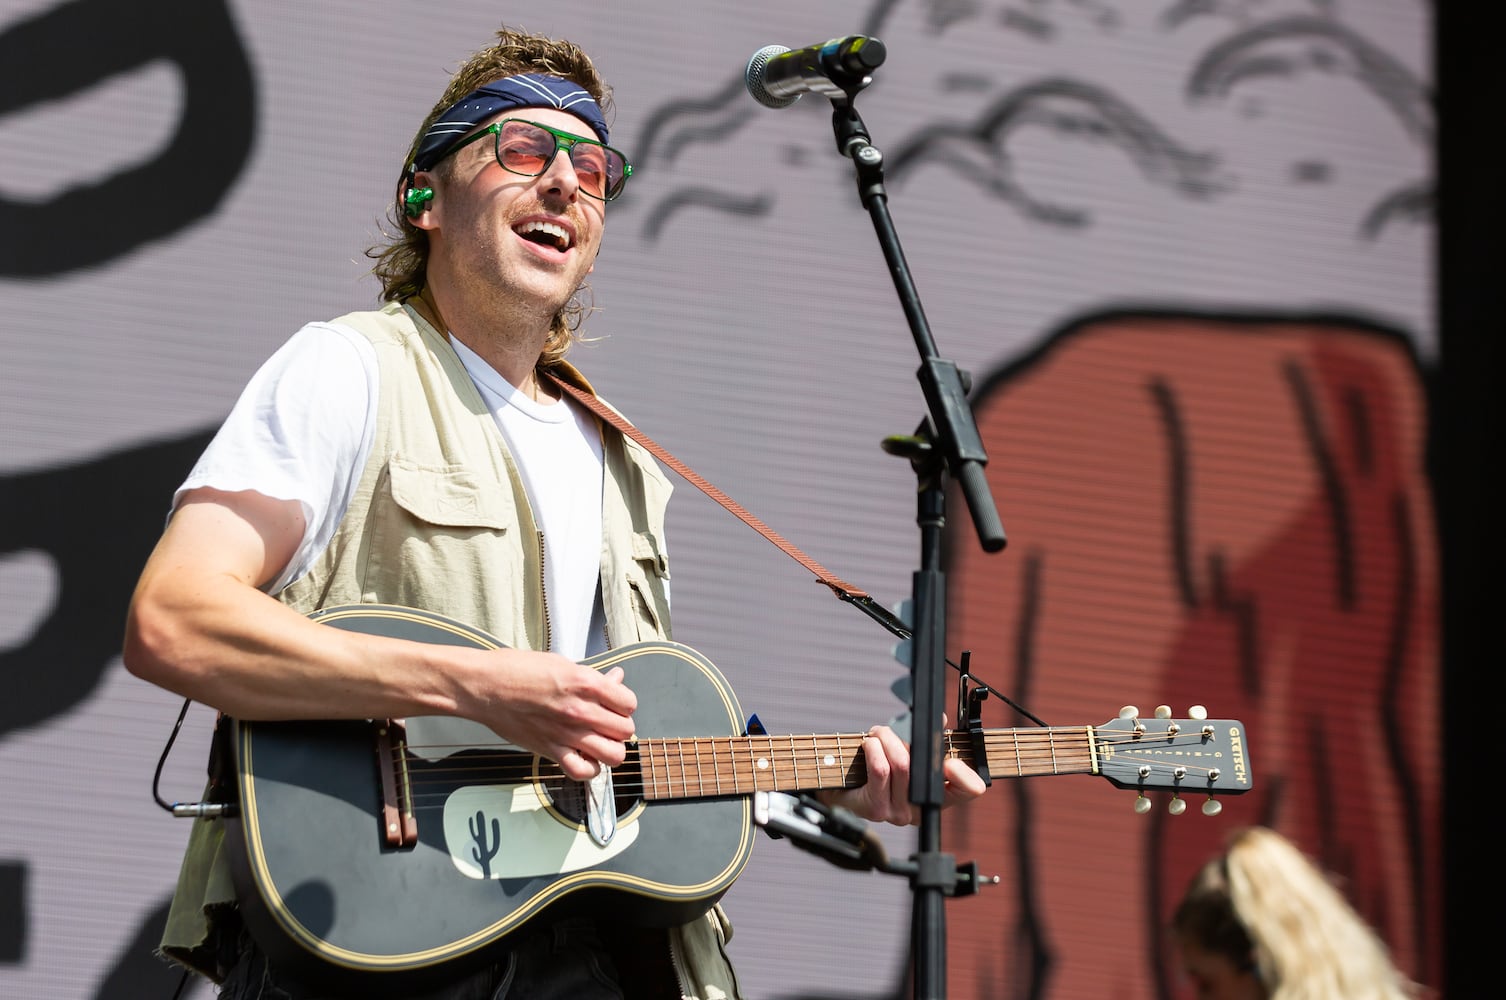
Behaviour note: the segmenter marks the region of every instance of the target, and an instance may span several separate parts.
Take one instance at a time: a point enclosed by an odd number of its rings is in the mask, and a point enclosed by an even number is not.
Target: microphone
[[[871,83],[870,73],[883,63],[886,53],[883,43],[877,39],[859,35],[852,35],[796,50],[780,45],[769,45],[755,52],[748,62],[745,75],[746,85],[752,97],[761,104],[771,108],[788,107],[806,92],[820,93],[835,99],[846,99],[855,91]]]

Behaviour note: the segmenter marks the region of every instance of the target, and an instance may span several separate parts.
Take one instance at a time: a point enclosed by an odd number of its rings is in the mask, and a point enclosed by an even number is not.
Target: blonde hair
[[[610,111],[610,91],[585,52],[572,42],[502,27],[494,44],[471,55],[452,76],[449,84],[418,129],[404,159],[396,188],[396,198],[389,210],[389,221],[396,231],[383,232],[384,242],[367,249],[367,255],[376,261],[371,272],[381,281],[383,301],[404,301],[419,294],[426,287],[429,247],[428,234],[414,225],[400,207],[411,179],[409,168],[421,139],[440,114],[472,91],[489,82],[527,72],[544,73],[572,81],[586,90],[606,114]],[[563,359],[589,309],[577,296],[564,305],[552,319],[550,334],[537,364],[546,368]],[[444,177],[451,166],[446,161],[435,168]]]
[[[1254,969],[1271,1000],[1405,1000],[1418,995],[1417,987],[1396,969],[1381,938],[1354,910],[1328,876],[1288,840],[1269,828],[1253,827],[1234,833],[1223,855],[1207,863],[1193,879],[1173,917],[1172,926],[1178,935],[1203,949],[1230,959],[1238,969]]]

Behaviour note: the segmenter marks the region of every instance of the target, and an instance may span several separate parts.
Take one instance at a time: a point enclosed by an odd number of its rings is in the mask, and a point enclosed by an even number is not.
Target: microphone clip
[[[819,856],[839,867],[862,871],[874,871],[907,877],[914,885],[939,888],[946,896],[966,896],[977,892],[983,885],[999,884],[999,876],[981,876],[975,861],[959,865],[950,854],[919,855],[904,861],[890,860],[882,842],[863,820],[848,810],[824,804],[808,794],[760,791],[754,794],[753,809],[754,822],[776,838],[788,837],[794,845]]]
[[[760,791],[754,794],[753,809],[754,822],[776,838],[788,837],[796,846],[821,856],[839,867],[857,870],[886,869],[888,861],[882,844],[863,821],[846,809],[828,806],[808,794]]]

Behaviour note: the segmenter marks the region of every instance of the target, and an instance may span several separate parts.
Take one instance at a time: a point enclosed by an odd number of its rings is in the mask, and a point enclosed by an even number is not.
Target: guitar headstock
[[[1097,771],[1117,787],[1138,790],[1135,812],[1146,813],[1152,806],[1145,792],[1168,791],[1174,795],[1168,809],[1175,816],[1186,810],[1185,796],[1207,796],[1202,808],[1204,815],[1216,815],[1222,808],[1215,795],[1243,794],[1253,787],[1243,724],[1232,720],[1208,720],[1201,705],[1189,709],[1189,718],[1173,719],[1169,707],[1159,706],[1153,719],[1140,719],[1138,709],[1127,705],[1118,718],[1094,730],[1094,757]]]

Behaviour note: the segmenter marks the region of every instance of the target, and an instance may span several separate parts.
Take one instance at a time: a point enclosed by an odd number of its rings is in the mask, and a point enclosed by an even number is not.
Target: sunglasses
[[[621,152],[594,139],[578,136],[536,123],[518,119],[504,119],[457,143],[444,156],[449,156],[468,145],[489,136],[495,136],[494,150],[496,161],[507,171],[524,176],[539,176],[546,171],[561,148],[565,149],[577,177],[580,190],[588,196],[609,202],[619,196],[633,170]]]

